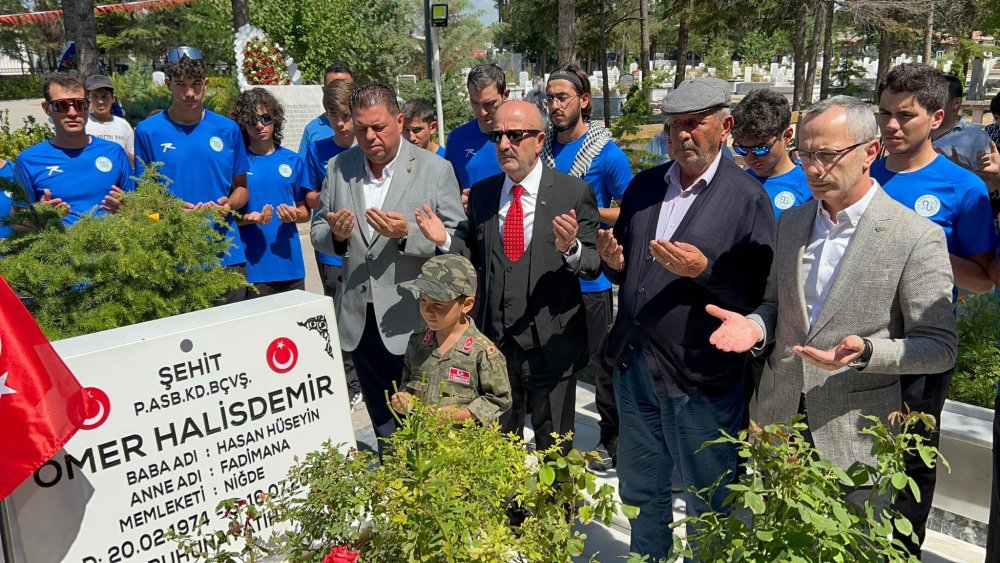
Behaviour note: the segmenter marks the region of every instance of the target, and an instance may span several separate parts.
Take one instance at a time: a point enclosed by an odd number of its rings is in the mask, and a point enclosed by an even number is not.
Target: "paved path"
[[[0,112],[7,111],[10,125],[13,130],[22,126],[26,117],[32,116],[38,121],[43,122],[49,120],[41,106],[43,98],[36,99],[5,101],[0,101]]]

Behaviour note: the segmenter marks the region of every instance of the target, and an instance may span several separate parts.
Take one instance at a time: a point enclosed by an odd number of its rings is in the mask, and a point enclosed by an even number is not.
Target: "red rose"
[[[359,555],[359,551],[351,551],[345,546],[340,546],[331,550],[324,558],[322,563],[355,563]]]

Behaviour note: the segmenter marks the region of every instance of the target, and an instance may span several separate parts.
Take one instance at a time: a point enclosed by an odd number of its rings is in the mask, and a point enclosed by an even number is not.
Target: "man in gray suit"
[[[799,155],[815,200],[784,212],[778,222],[774,257],[763,304],[747,317],[709,305],[708,312],[724,321],[709,339],[719,350],[757,353],[772,342],[777,342],[764,370],[752,411],[752,419],[765,423],[790,420],[797,412],[805,414],[813,442],[833,464],[847,469],[855,460],[872,464],[872,437],[857,434],[866,424],[861,415],[875,415],[883,420],[900,406],[899,377],[904,374],[940,373],[952,367],[956,357],[957,337],[951,300],[952,276],[943,229],[889,198],[868,172],[879,152],[878,130],[870,105],[853,98],[839,95],[812,106],[800,125]]]
[[[422,325],[416,297],[398,284],[415,279],[424,261],[436,253],[437,246],[425,238],[413,220],[414,210],[426,204],[440,217],[450,236],[458,222],[465,218],[455,177],[448,161],[402,141],[402,117],[393,87],[381,82],[371,82],[354,89],[350,102],[358,144],[329,161],[320,201],[311,226],[312,244],[320,251],[344,256],[342,275],[343,286],[336,303],[341,347],[352,355],[370,417],[378,438],[386,438],[397,428],[385,396],[402,377],[403,355],[410,335]]]

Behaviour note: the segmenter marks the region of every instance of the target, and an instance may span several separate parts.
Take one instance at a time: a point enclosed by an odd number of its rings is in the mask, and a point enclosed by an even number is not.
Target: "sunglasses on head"
[[[529,136],[536,135],[541,132],[540,130],[528,129],[511,129],[509,130],[494,130],[487,133],[487,136],[490,141],[495,144],[499,144],[504,136],[506,136],[511,144],[515,144],[519,143]]]
[[[201,51],[195,48],[186,46],[181,46],[169,50],[167,54],[167,63],[175,63],[180,61],[185,56],[192,60],[204,60],[204,56]]]
[[[83,112],[89,110],[89,100],[85,98],[69,98],[65,99],[59,99],[48,102],[50,110],[55,113],[67,113],[72,108],[79,112]]]
[[[273,117],[270,113],[260,114],[256,115],[256,122],[260,124],[265,126],[273,122]]]
[[[767,156],[770,152],[772,147],[778,139],[777,137],[769,143],[755,146],[749,147],[734,143],[733,146],[733,151],[740,156],[746,156],[751,153],[757,157],[762,157]]]

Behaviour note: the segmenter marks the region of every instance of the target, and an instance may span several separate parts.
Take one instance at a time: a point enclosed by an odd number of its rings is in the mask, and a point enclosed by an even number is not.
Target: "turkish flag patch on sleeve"
[[[458,383],[466,385],[470,384],[471,379],[471,375],[469,371],[468,371],[453,367],[449,368],[448,379],[449,381]]]

